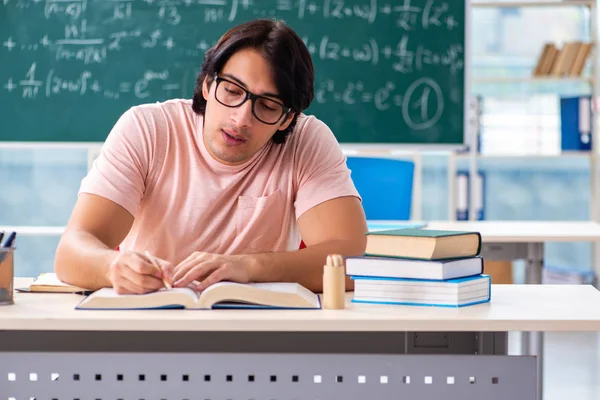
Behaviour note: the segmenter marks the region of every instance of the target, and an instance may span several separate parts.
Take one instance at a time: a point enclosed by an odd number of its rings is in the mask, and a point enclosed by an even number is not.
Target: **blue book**
[[[129,310],[154,309],[204,309],[225,308],[288,309],[317,309],[321,308],[319,296],[306,288],[296,283],[283,282],[267,283],[253,283],[245,284],[230,282],[218,282],[199,293],[191,288],[183,288],[163,289],[147,294],[117,294],[113,288],[102,288],[83,299],[75,308],[80,309]]]
[[[351,302],[358,303],[387,304],[421,306],[453,307],[462,307],[489,302],[491,298],[491,276],[483,274],[474,276],[445,280],[418,279],[356,276],[351,277],[354,281],[354,296]]]

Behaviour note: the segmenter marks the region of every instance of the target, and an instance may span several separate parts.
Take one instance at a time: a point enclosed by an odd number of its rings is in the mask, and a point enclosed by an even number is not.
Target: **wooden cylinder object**
[[[343,259],[341,255],[328,255],[323,274],[323,309],[345,309],[345,271]]]

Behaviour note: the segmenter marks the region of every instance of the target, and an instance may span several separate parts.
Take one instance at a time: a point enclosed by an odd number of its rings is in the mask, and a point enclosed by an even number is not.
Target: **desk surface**
[[[83,297],[75,294],[46,294],[16,293],[15,304],[11,306],[0,306],[0,330],[61,330],[172,331],[539,331],[600,331],[600,292],[591,286],[563,285],[492,285],[492,302],[459,309],[428,307],[371,305],[347,303],[346,310],[155,310],[133,311],[79,310],[73,309]],[[15,287],[26,286],[31,280],[27,278],[16,278]],[[348,292],[347,299],[352,297]]]
[[[483,242],[493,243],[508,242],[520,242],[524,243],[554,241],[572,242],[579,241],[600,241],[600,223],[588,221],[428,221],[425,229],[476,231],[481,233]],[[402,223],[407,221],[369,221],[369,223],[376,224],[378,228],[387,224]]]

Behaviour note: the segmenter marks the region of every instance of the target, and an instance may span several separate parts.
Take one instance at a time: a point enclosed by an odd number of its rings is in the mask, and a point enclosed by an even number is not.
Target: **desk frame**
[[[477,398],[531,400],[536,398],[537,387],[536,383],[537,368],[534,356],[505,356],[507,333],[497,332],[431,332],[184,332],[4,331],[0,333],[0,387],[8,381],[9,398],[35,398],[39,400],[108,399],[270,399],[363,398],[390,399],[401,395],[428,400]]]

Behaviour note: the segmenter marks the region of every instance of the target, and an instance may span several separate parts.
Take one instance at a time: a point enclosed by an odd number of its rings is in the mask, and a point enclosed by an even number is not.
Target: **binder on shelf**
[[[561,151],[587,151],[591,150],[592,144],[592,133],[591,124],[593,111],[592,110],[592,100],[591,96],[579,96],[575,97],[561,97],[560,102],[561,134]]]
[[[484,172],[479,171],[476,176],[473,182],[474,188],[474,208],[476,211],[476,220],[485,220],[484,205],[484,192],[485,194],[484,185]]]
[[[477,152],[480,153],[481,151],[481,121],[483,110],[483,96],[479,95],[474,95],[470,97],[468,107],[469,105],[468,124],[471,133],[470,136],[473,135],[478,138],[477,143]],[[469,151],[470,146],[468,145],[465,151]]]
[[[456,220],[461,221],[468,220],[468,200],[469,196],[468,191],[468,172],[462,171],[457,171],[456,188],[457,201],[456,202],[457,207],[456,214]]]
[[[469,178],[470,174],[469,171],[457,170],[456,189],[457,200],[456,203],[456,220],[461,221],[469,220],[469,214],[471,206],[471,201],[469,193],[470,182]],[[474,188],[474,193],[473,206],[476,211],[476,220],[485,220],[485,174],[481,171],[479,171],[472,183]]]

